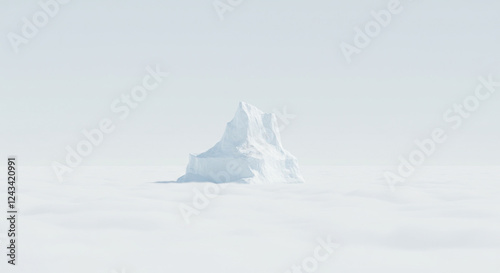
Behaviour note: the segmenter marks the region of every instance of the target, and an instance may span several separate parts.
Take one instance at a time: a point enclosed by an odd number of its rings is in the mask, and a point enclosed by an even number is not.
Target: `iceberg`
[[[222,139],[213,147],[206,152],[195,155],[190,153],[186,174],[178,179],[177,182],[212,182],[216,183],[233,182],[252,184],[304,183],[304,180],[300,173],[297,159],[282,147],[280,135],[278,128],[276,115],[272,113],[265,113],[254,106],[244,102],[240,102],[234,118],[228,122]]]

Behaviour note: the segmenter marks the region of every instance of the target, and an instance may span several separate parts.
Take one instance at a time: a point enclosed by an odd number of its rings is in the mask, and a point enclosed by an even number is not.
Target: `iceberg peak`
[[[214,147],[203,153],[190,156],[186,174],[178,179],[179,182],[202,181],[217,182],[237,182],[257,184],[288,183],[302,183],[303,179],[299,172],[296,158],[282,148],[276,117],[273,113],[265,113],[253,105],[244,102],[240,102],[233,119],[228,123],[221,139]]]

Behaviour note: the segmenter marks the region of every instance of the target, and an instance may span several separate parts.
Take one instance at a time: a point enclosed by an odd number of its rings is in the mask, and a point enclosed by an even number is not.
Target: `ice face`
[[[204,181],[217,183],[228,182],[235,182],[255,184],[294,183],[304,183],[303,179],[299,172],[297,159],[288,152],[283,149],[275,115],[270,113],[265,113],[254,106],[244,102],[240,102],[234,118],[228,122],[222,139],[213,147],[207,151],[198,155],[190,155],[189,161],[185,175],[179,178],[178,182]]]

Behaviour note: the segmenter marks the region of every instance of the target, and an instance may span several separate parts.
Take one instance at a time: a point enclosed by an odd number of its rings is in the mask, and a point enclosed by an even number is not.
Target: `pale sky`
[[[211,0],[198,1],[146,0],[71,1],[61,6],[57,14],[15,53],[7,36],[11,33],[21,34],[24,17],[30,18],[41,9],[37,1],[0,0],[0,21],[0,112],[1,136],[0,149],[4,155],[17,154],[21,162],[31,165],[48,165],[53,161],[64,161],[66,145],[74,146],[84,138],[80,131],[97,127],[100,120],[107,117],[115,121],[116,128],[84,161],[84,165],[185,165],[190,153],[201,153],[213,146],[222,136],[226,124],[232,117],[239,101],[246,101],[267,112],[285,109],[295,116],[282,133],[283,145],[305,165],[395,165],[399,156],[411,152],[415,139],[428,137],[435,127],[448,129],[449,138],[426,163],[430,165],[500,165],[500,91],[483,102],[458,130],[451,130],[442,117],[446,110],[473,93],[480,77],[493,73],[500,81],[500,15],[500,1],[401,1],[402,12],[392,16],[390,23],[348,64],[340,48],[341,42],[353,43],[355,27],[363,28],[372,18],[371,11],[385,10],[389,1],[347,1],[245,0],[220,20]],[[146,67],[158,65],[170,74],[124,121],[110,110],[110,105],[123,94],[129,94],[147,73]]]

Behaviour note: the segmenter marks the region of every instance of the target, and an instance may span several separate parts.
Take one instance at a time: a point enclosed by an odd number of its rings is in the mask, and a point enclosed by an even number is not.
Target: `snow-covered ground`
[[[57,182],[50,168],[19,167],[19,196],[20,215],[19,228],[19,265],[14,269],[3,261],[0,265],[0,272],[47,273],[129,273],[182,272],[245,273],[289,272],[293,265],[317,265],[313,272],[391,272],[398,273],[467,272],[500,273],[500,169],[496,167],[424,167],[406,183],[391,192],[382,177],[382,167],[301,167],[306,184],[262,185],[227,184],[218,195],[212,193],[217,190],[211,183],[153,183],[159,181],[173,181],[184,173],[184,167],[81,167],[64,183]],[[323,249],[321,261],[315,259],[315,252],[321,245],[318,241],[330,237],[339,246],[330,254]],[[186,223],[179,206],[201,208]],[[1,248],[5,247],[6,221],[1,221]],[[211,190],[206,198],[200,197],[199,192]],[[200,200],[193,205],[194,196]]]

